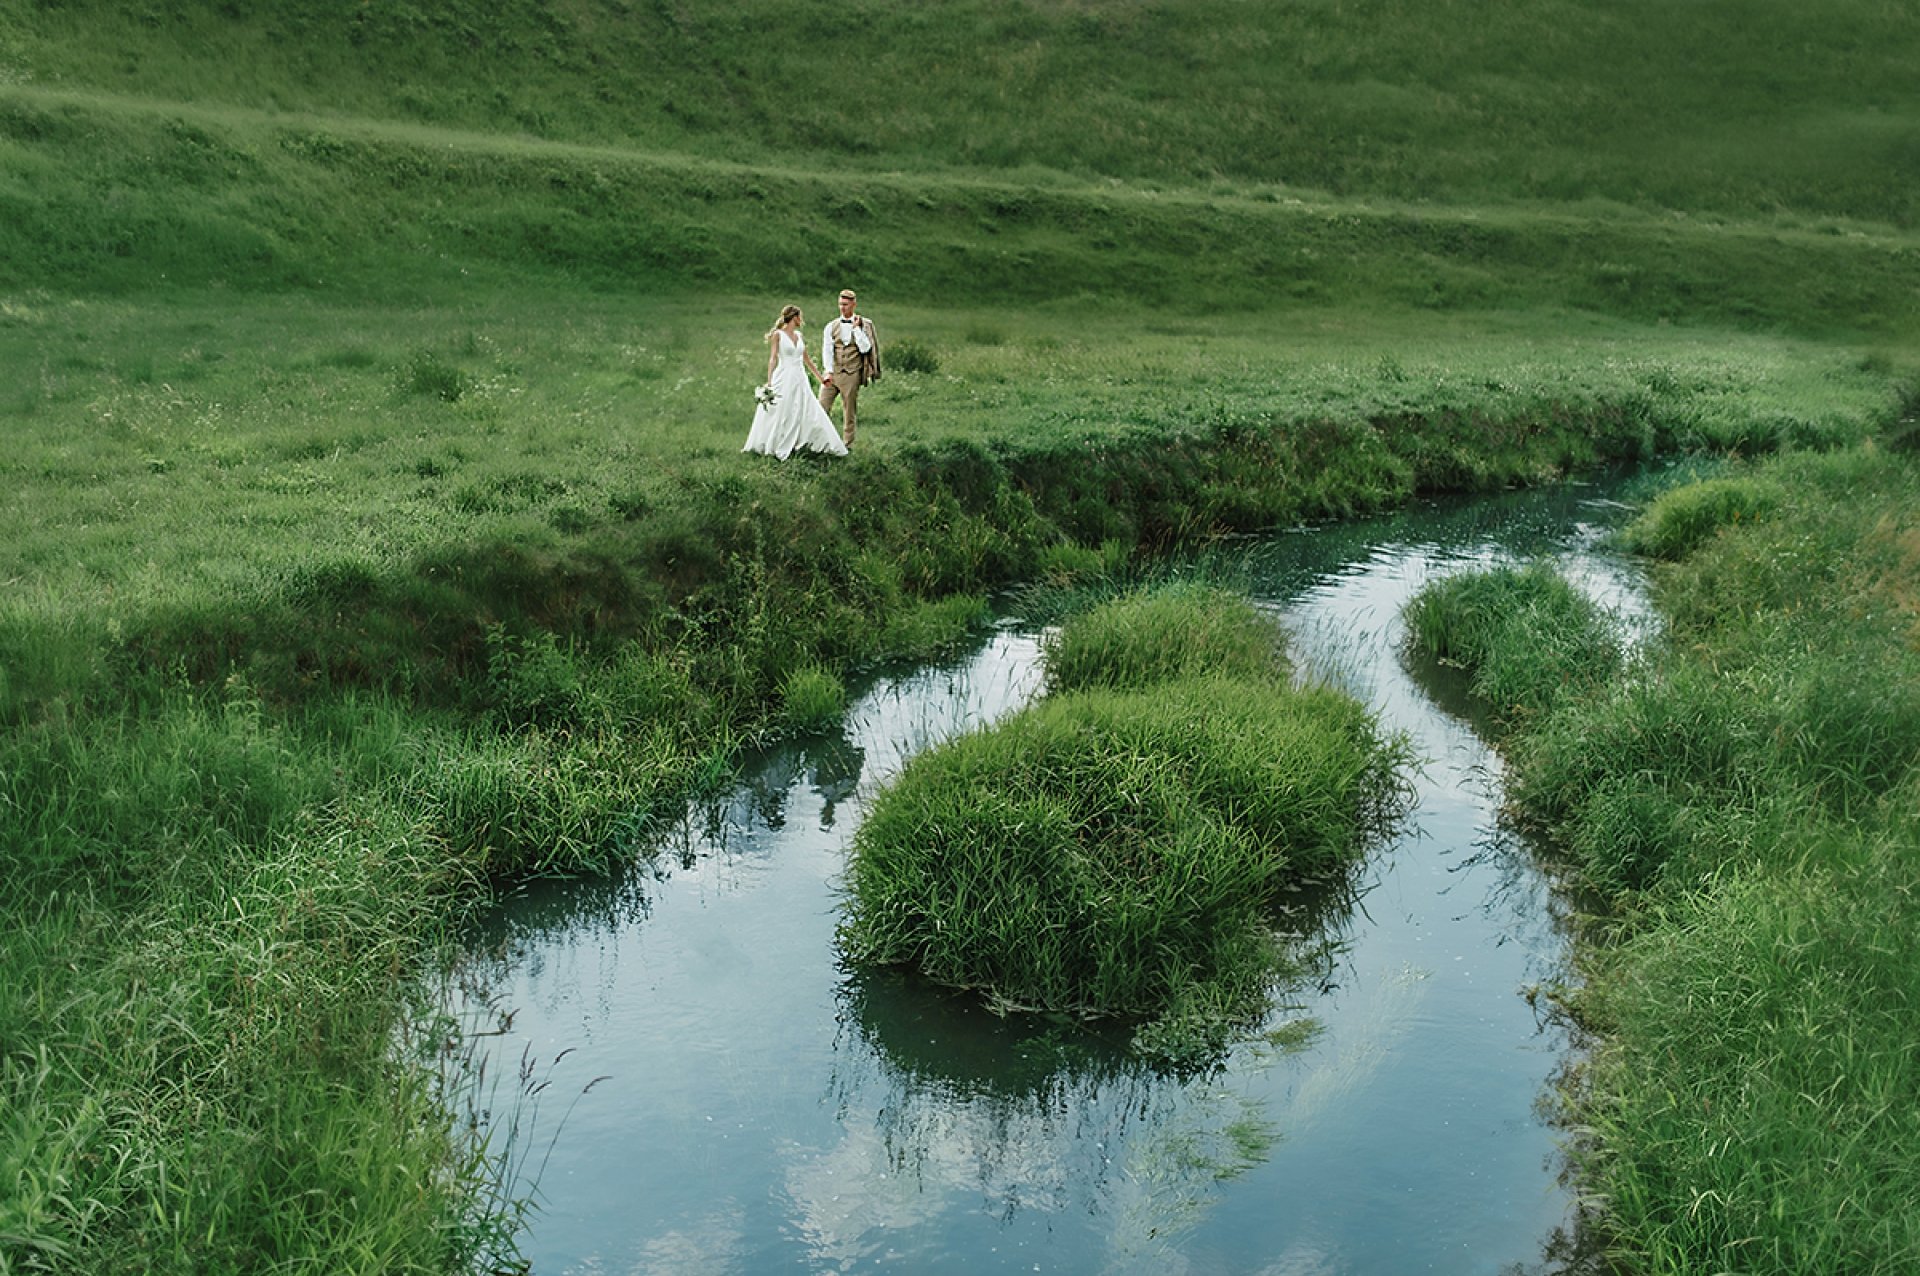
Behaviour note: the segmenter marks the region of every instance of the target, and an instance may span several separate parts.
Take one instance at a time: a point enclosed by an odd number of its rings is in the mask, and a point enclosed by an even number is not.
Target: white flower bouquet
[[[754,397],[756,404],[770,409],[777,400],[777,393],[770,384],[763,384],[754,391]]]

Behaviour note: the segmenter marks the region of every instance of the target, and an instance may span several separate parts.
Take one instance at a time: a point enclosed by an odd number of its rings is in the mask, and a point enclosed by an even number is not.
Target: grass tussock
[[[1206,584],[1177,584],[1129,593],[1096,607],[1050,633],[1045,642],[1046,687],[1050,694],[1090,689],[1140,689],[1158,683],[1202,676],[1230,677],[1259,683],[1284,678],[1288,671],[1284,634],[1273,621],[1249,607],[1244,597]]]
[[[1563,696],[1604,683],[1620,670],[1622,658],[1619,637],[1607,616],[1545,564],[1504,567],[1446,577],[1423,587],[1404,608],[1410,643],[1425,656],[1470,670],[1472,692],[1508,723],[1546,711]]]
[[[1292,689],[1276,664],[1270,623],[1208,591],[1180,590],[1118,601],[1069,624],[1053,652],[1077,652],[1079,690],[1058,690],[1011,720],[922,754],[879,799],[855,840],[841,940],[855,962],[912,966],[934,982],[977,991],[997,1006],[1140,1019],[1155,1050],[1177,1054],[1207,1047],[1260,1015],[1284,958],[1269,911],[1284,892],[1331,875],[1357,855],[1389,789],[1398,755],[1359,705],[1329,689]],[[1225,652],[1255,659],[1215,675],[1184,666],[1116,668],[1103,678],[1086,662],[1119,622],[1140,631],[1119,649],[1140,652],[1209,626],[1233,634]]]
[[[1789,455],[1655,501],[1639,525],[1648,549],[1670,556],[1655,576],[1670,635],[1616,679],[1557,698],[1509,739],[1514,809],[1569,851],[1573,865],[1615,913],[1585,951],[1586,983],[1567,1002],[1595,1037],[1592,1062],[1568,1094],[1581,1171],[1604,1208],[1597,1225],[1625,1262],[1646,1271],[1748,1270],[1892,1274],[1920,1261],[1920,1185],[1906,1153],[1919,1130],[1906,1095],[1920,1078],[1912,1047],[1920,954],[1906,939],[1920,922],[1912,876],[1920,851],[1920,659],[1915,650],[1912,523],[1920,507],[1920,480],[1910,459],[1869,446],[1830,456]],[[1746,517],[1754,493],[1766,493],[1766,517]]]
[[[1744,475],[1703,480],[1671,489],[1661,494],[1651,506],[1622,532],[1622,542],[1629,550],[1655,558],[1673,560],[1684,558],[1721,527],[1768,517],[1779,505],[1784,495],[1777,486]]]
[[[827,728],[838,720],[847,707],[847,694],[843,681],[830,671],[816,667],[803,667],[788,675],[781,688],[781,716],[786,725],[798,731],[812,731]]]

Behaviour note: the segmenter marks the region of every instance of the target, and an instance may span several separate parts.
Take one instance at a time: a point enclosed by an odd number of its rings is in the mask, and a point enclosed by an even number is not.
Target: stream
[[[1390,516],[1263,536],[1229,551],[1257,602],[1287,626],[1296,664],[1361,696],[1420,757],[1410,814],[1312,920],[1320,956],[1305,977],[1280,989],[1266,1031],[1199,1074],[1152,1065],[1128,1053],[1124,1035],[1043,1017],[1001,1017],[898,972],[850,973],[836,957],[837,888],[851,839],[872,796],[919,750],[1014,711],[1039,691],[1041,632],[1011,615],[976,650],[947,664],[893,672],[859,688],[839,730],[753,755],[728,795],[690,806],[656,858],[608,881],[531,884],[506,900],[476,933],[450,1009],[484,1025],[494,1143],[538,1202],[521,1243],[535,1273],[997,1272],[1110,1273],[1545,1273],[1563,1270],[1575,1208],[1548,1108],[1573,1043],[1527,989],[1571,978],[1562,909],[1536,856],[1500,820],[1501,766],[1454,673],[1405,658],[1398,609],[1427,579],[1474,565],[1545,555],[1631,626],[1651,624],[1638,571],[1602,544],[1625,512],[1604,481],[1413,505]]]

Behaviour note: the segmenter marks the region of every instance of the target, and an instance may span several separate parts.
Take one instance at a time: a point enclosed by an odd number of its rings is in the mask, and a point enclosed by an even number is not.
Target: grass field
[[[871,3],[682,5],[377,0],[351,8],[307,0],[233,8],[198,0],[154,0],[130,21],[108,0],[62,0],[0,14],[0,62],[11,81],[116,92],[150,100],[447,126],[505,136],[630,145],[767,166],[830,157],[836,170],[1008,172],[1023,186],[1039,173],[1077,174],[1211,194],[1213,184],[1278,183],[1304,191],[1461,205],[1526,202],[1616,205],[1750,217],[1788,211],[1913,227],[1916,123],[1908,82],[1916,33],[1911,13],[1877,0],[1834,0],[1816,12],[1778,0],[1716,0],[1679,7],[1650,0],[1453,5],[1205,0],[1176,6],[1046,0],[970,0],[907,13]],[[861,31],[848,46],[817,38],[838,23]]]
[[[694,479],[752,471],[739,455],[773,313],[753,297],[584,297],[549,284],[512,291],[450,290],[437,305],[391,306],[200,292],[154,299],[44,297],[11,303],[0,331],[0,360],[25,371],[0,411],[13,444],[0,465],[16,495],[0,516],[0,573],[15,600],[36,596],[57,607],[130,606],[210,588],[252,587],[318,555],[385,561],[527,522],[563,531],[613,518],[618,502],[663,497]],[[1682,446],[1859,438],[1891,412],[1898,390],[1884,363],[1850,350],[1787,337],[1651,330],[1608,319],[1502,314],[1455,315],[1438,328],[1420,313],[1325,311],[1249,316],[1167,316],[1117,303],[979,312],[875,301],[883,332],[926,351],[936,371],[895,373],[868,397],[864,415],[881,450],[972,441],[1020,452],[1070,446],[1091,438],[1193,440],[1223,428],[1427,418],[1448,412],[1506,419],[1603,406],[1639,411],[1670,426]]]
[[[1920,313],[1920,111],[1907,87],[1920,44],[1913,16],[1880,0],[1689,4],[1126,3],[980,0],[937,6],[552,2],[37,0],[0,5],[0,531],[0,1271],[440,1271],[511,1258],[515,1206],[494,1161],[462,1139],[447,1057],[390,1044],[435,1039],[416,979],[465,910],[519,874],[582,871],[637,851],[647,813],[722,779],[740,740],[831,714],[850,668],[961,642],[997,588],[1037,578],[1070,583],[1208,536],[1386,507],[1421,489],[1485,489],[1651,452],[1841,449],[1911,433]],[[797,301],[814,330],[847,284],[877,321],[895,370],[863,400],[862,451],[843,466],[739,457],[772,316]],[[1708,1270],[1726,1251],[1630,1230],[1622,1246],[1656,1270]],[[1774,579],[1785,559],[1757,554],[1700,583]],[[1650,1216],[1672,1211],[1687,1185],[1640,1175]],[[1634,1121],[1607,1125],[1610,1154],[1632,1162]],[[856,43],[817,38],[836,19],[871,33]]]

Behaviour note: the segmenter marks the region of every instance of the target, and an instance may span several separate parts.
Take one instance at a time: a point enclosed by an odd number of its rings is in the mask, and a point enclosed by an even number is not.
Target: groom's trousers
[[[844,397],[843,418],[843,441],[850,447],[854,440],[857,416],[856,412],[858,391],[862,383],[860,370],[846,370],[836,367],[832,373],[832,380],[822,385],[819,396],[821,407],[830,411],[836,397]]]

